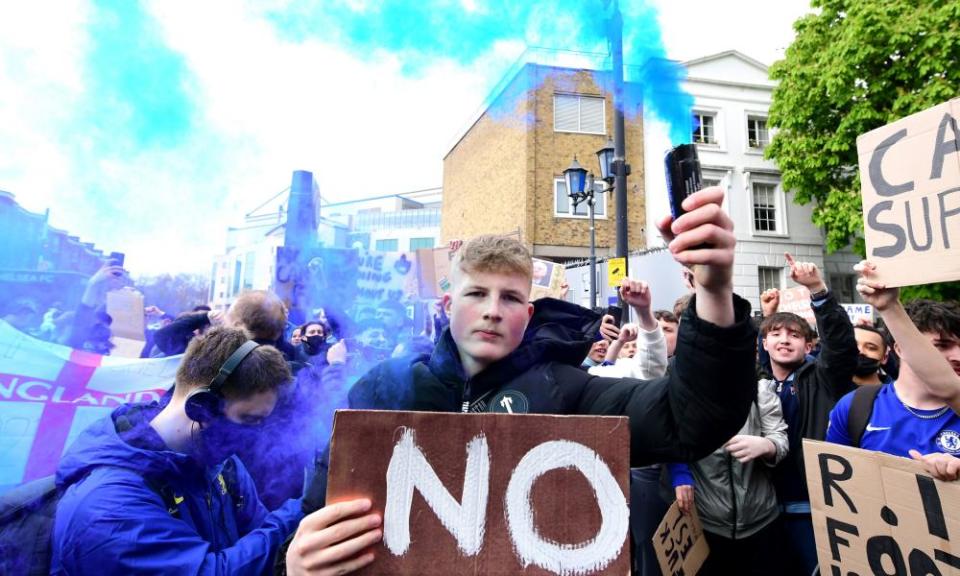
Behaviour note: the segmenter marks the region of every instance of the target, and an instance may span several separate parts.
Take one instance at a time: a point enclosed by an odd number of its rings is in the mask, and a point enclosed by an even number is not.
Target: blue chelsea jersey
[[[944,409],[926,410],[905,407],[896,394],[893,384],[884,384],[876,398],[870,418],[861,439],[860,448],[887,453],[909,458],[909,450],[914,449],[923,454],[939,452],[960,456],[960,417],[948,407]],[[843,396],[831,412],[826,441],[851,446],[848,428],[848,417],[854,392]]]

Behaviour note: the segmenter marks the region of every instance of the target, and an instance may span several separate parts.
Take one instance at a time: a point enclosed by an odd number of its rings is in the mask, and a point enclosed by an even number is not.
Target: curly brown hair
[[[220,368],[233,353],[249,340],[247,333],[242,329],[226,327],[216,327],[202,335],[192,339],[177,370],[175,392],[184,394],[195,388],[208,385],[216,376]],[[237,367],[220,390],[225,399],[242,399],[264,392],[278,389],[292,380],[291,372],[281,352],[269,345],[261,345],[250,353]]]

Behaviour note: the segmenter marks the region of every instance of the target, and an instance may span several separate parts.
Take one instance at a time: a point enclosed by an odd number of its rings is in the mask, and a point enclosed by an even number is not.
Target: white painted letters
[[[414,431],[406,428],[395,446],[386,475],[387,496],[385,505],[383,541],[392,554],[400,556],[406,552],[410,544],[410,515],[414,489],[418,490],[444,526],[455,538],[459,549],[467,556],[477,555],[483,543],[489,487],[490,457],[486,438],[481,434],[467,444],[467,458],[461,504],[457,502],[443,485],[415,441]]]
[[[561,440],[543,443],[530,450],[515,468],[507,488],[505,504],[510,535],[523,567],[533,564],[559,575],[593,574],[601,571],[618,557],[629,529],[629,509],[622,491],[608,467],[594,451],[579,443]],[[587,479],[594,491],[601,514],[601,526],[597,536],[583,543],[572,544],[556,543],[545,540],[536,531],[530,494],[535,480],[549,470],[575,468]]]
[[[512,472],[506,491],[504,505],[510,540],[523,567],[534,565],[562,576],[572,576],[600,573],[620,556],[629,528],[629,510],[623,491],[607,465],[595,451],[580,443],[558,439],[539,444],[526,453]],[[414,489],[419,490],[444,527],[453,535],[461,552],[468,557],[478,554],[483,545],[489,489],[490,455],[486,438],[482,433],[467,443],[467,457],[461,503],[457,502],[443,485],[416,442],[414,430],[403,428],[400,438],[395,445],[387,470],[383,542],[393,555],[400,556],[407,552],[411,544],[410,518]],[[535,523],[531,492],[537,479],[549,471],[559,469],[574,469],[584,476],[594,491],[601,517],[601,528],[593,538],[579,543],[558,543],[546,539],[538,533]]]

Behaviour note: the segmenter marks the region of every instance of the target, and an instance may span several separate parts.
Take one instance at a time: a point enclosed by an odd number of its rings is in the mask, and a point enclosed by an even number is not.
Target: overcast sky
[[[442,184],[442,157],[496,84],[528,44],[582,50],[599,49],[590,18],[600,18],[594,0],[546,0],[540,4],[523,0],[399,1],[395,0],[143,1],[58,0],[3,3],[0,7],[0,186],[31,211],[50,210],[50,222],[107,251],[124,251],[133,273],[208,271],[211,255],[222,251],[226,226],[239,223],[244,213],[289,185],[292,170],[312,170],[326,199],[334,201],[434,187]],[[671,0],[622,0],[629,54],[659,53],[682,61],[734,48],[768,64],[781,57],[793,36],[792,23],[809,9],[807,1],[791,0]]]

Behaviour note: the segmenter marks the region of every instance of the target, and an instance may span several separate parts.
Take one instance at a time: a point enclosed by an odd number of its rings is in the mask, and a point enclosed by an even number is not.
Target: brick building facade
[[[443,241],[468,238],[485,233],[520,233],[521,239],[539,257],[561,261],[589,255],[589,222],[584,204],[574,210],[566,196],[562,173],[575,156],[586,169],[599,174],[596,153],[613,133],[613,108],[608,88],[610,74],[587,70],[527,64],[515,74],[444,158],[441,236]],[[645,248],[645,213],[643,189],[643,131],[641,118],[628,118],[626,126],[627,163],[633,168],[627,182],[629,214],[629,250]],[[612,193],[597,195],[596,218],[597,255],[612,255],[615,249],[615,202]]]

